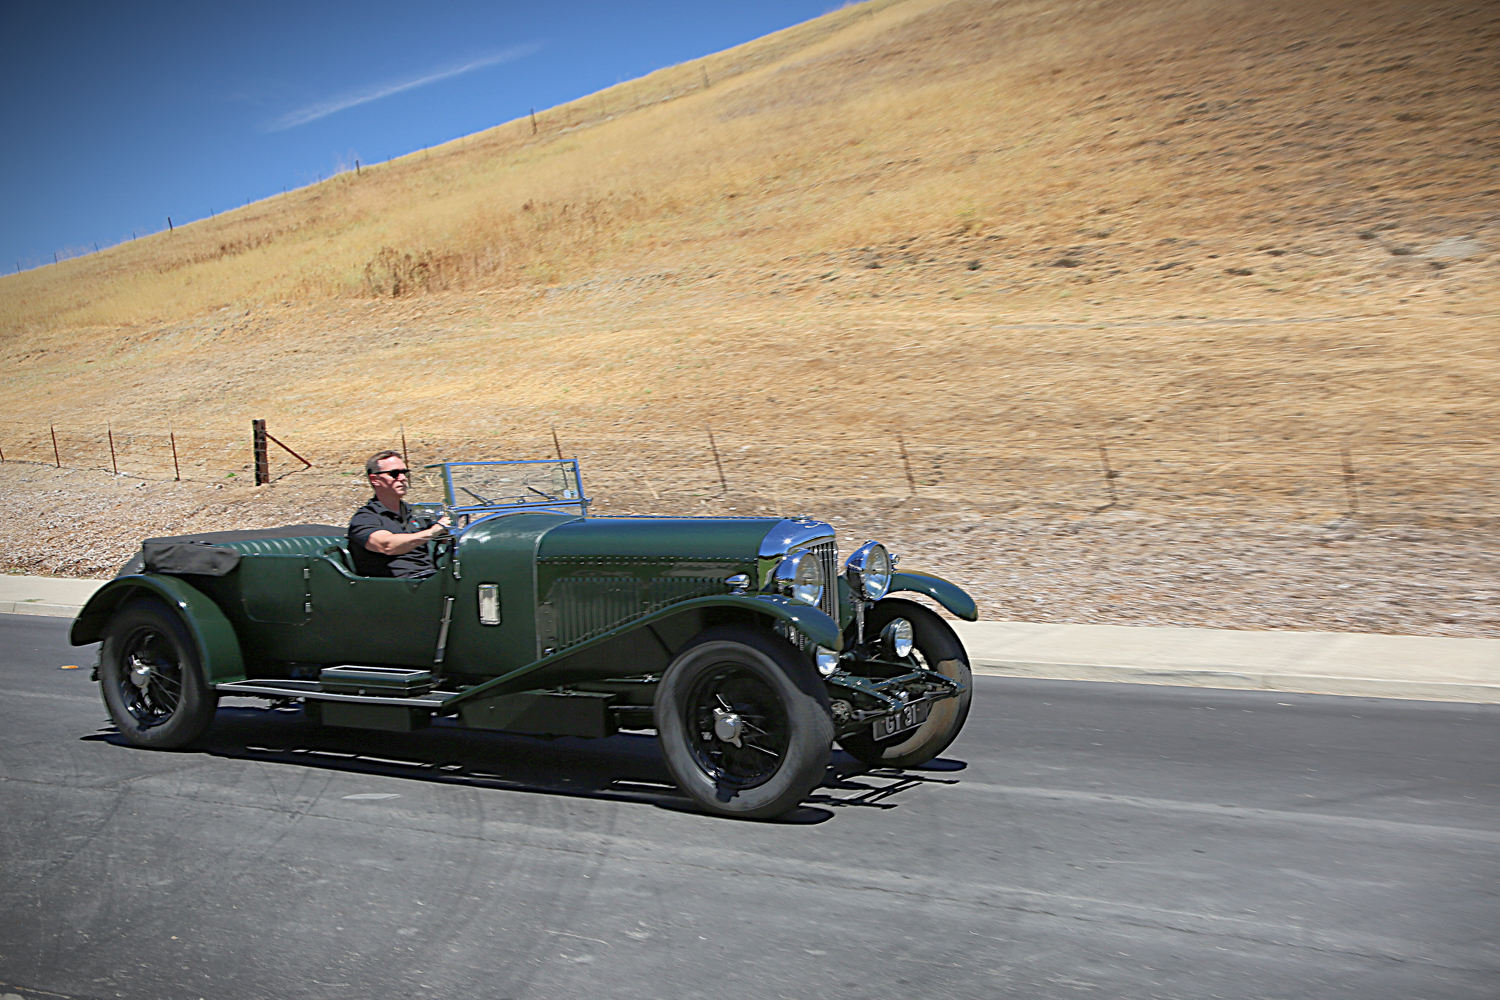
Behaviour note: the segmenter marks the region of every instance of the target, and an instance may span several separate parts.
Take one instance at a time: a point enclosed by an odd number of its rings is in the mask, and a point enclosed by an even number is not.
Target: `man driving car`
[[[367,477],[376,495],[352,515],[348,530],[348,546],[356,574],[364,576],[420,579],[432,575],[436,570],[433,556],[426,543],[447,533],[447,516],[427,528],[403,500],[410,486],[410,474],[400,453],[390,450],[375,453],[366,463]]]

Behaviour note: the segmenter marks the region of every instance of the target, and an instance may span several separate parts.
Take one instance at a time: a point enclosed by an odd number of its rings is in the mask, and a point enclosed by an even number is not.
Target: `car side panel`
[[[539,687],[624,676],[659,670],[684,642],[704,626],[733,623],[757,624],[770,630],[778,621],[805,634],[812,642],[838,651],[844,643],[836,622],[818,608],[773,595],[739,595],[727,594],[684,601],[585,641],[576,647],[530,663],[523,663],[485,683],[446,700],[445,705],[454,706],[479,697]]]
[[[549,530],[578,518],[549,512],[519,512],[487,518],[469,526],[459,538],[455,561],[450,567],[454,603],[443,668],[444,672],[472,676],[490,676],[508,673],[539,658],[536,630],[536,552],[541,539]],[[478,586],[498,586],[501,623],[487,626],[479,621]]]
[[[307,568],[311,558],[306,554],[242,555],[237,567],[229,575],[231,589],[237,591],[239,610],[252,622],[273,625],[300,625],[307,621],[309,600]]]
[[[322,554],[245,554],[234,571],[221,578],[203,579],[203,588],[229,617],[238,633],[252,674],[257,674],[256,662],[342,663],[431,667],[441,614],[444,574],[421,581],[357,577],[334,559]]]
[[[725,594],[729,589],[723,580],[733,574],[754,571],[753,560],[715,560],[612,556],[572,556],[539,557],[537,571],[537,634],[542,653],[570,648],[638,618],[690,599]]]

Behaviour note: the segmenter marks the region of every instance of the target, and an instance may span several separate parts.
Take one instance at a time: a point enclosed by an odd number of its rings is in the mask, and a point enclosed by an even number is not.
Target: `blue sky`
[[[65,257],[164,228],[169,215],[177,225],[317,180],[354,161],[375,162],[474,132],[682,61],[718,51],[839,7],[839,0],[503,2],[83,3],[0,1],[0,267],[7,271],[52,262],[54,251]]]

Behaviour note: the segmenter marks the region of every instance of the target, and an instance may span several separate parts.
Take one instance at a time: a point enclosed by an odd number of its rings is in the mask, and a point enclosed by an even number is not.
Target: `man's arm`
[[[446,515],[440,522],[427,529],[412,533],[395,533],[385,529],[376,530],[369,535],[363,544],[367,550],[389,557],[407,554],[432,539],[447,533],[447,520]]]

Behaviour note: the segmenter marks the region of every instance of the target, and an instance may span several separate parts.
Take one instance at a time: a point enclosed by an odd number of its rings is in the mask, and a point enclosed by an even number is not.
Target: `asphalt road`
[[[0,993],[88,998],[641,998],[974,997],[1492,999],[1500,995],[1500,707],[980,677],[969,727],[937,767],[919,772],[863,774],[841,753],[829,781],[790,823],[749,823],[697,815],[670,791],[653,739],[624,735],[605,741],[544,741],[437,728],[411,736],[315,730],[295,712],[224,706],[202,749],[173,753],[133,750],[113,736],[89,673],[94,650],[66,646],[66,620],[0,615]]]

